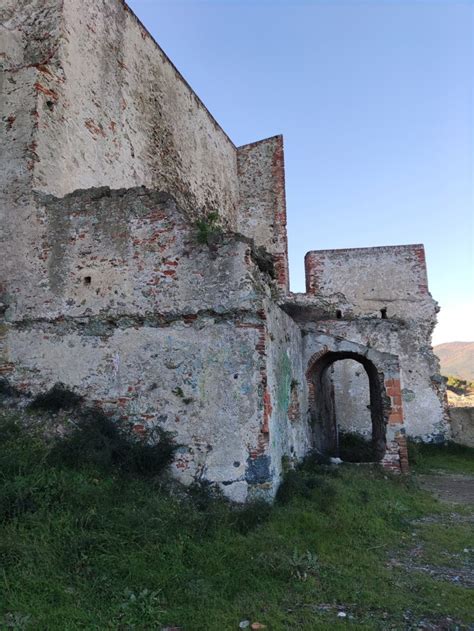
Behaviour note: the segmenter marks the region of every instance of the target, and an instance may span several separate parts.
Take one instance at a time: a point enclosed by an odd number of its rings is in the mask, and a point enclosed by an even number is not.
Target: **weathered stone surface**
[[[286,293],[289,288],[288,253],[286,222],[285,180],[284,171],[283,142],[282,136],[276,136],[261,141],[240,147],[237,153],[237,158],[240,194],[240,201],[237,225],[238,231],[253,238],[258,245],[263,246],[266,250],[274,255],[277,283]]]
[[[172,471],[180,481],[214,483],[233,501],[273,497],[285,468],[302,459],[312,449],[322,449],[334,431],[334,413],[348,424],[353,413],[347,399],[358,400],[364,390],[354,386],[355,372],[362,366],[369,376],[372,414],[357,422],[359,431],[372,432],[383,465],[396,471],[407,471],[405,432],[428,440],[446,435],[446,420],[441,402],[444,387],[429,343],[437,307],[428,292],[422,245],[308,253],[306,260],[308,294],[289,294],[283,142],[280,135],[237,149],[138,20],[121,0],[4,0],[1,7],[1,139],[4,158],[0,167],[0,372],[5,397],[16,405],[60,382],[116,417],[126,417],[138,426],[159,425],[174,433],[179,447]],[[339,379],[336,360],[358,362]],[[335,412],[328,393],[335,381],[340,394]],[[332,381],[327,367],[335,365]]]
[[[167,194],[142,188],[114,190],[103,187],[73,193],[61,198],[36,194],[36,222],[26,232],[18,235],[34,270],[25,278],[21,268],[12,271],[9,280],[10,303],[5,316],[10,321],[41,317],[46,318],[110,315],[143,315],[150,311],[161,314],[194,313],[207,309],[223,314],[231,308],[244,310],[256,302],[258,281],[252,275],[251,247],[247,241],[223,235],[217,246],[216,257],[211,257],[207,246],[198,243],[196,229],[184,212],[178,209],[172,197]]]
[[[431,348],[431,335],[436,322],[437,304],[429,294],[424,249],[422,245],[411,245],[308,252],[305,259],[307,288],[308,292],[315,295],[315,302],[322,305],[318,314],[300,299],[296,301],[302,314],[311,310],[312,317],[319,320],[318,329],[342,336],[365,345],[398,355],[400,359],[404,414],[407,433],[411,436],[427,440],[441,440],[449,434],[444,385],[439,378],[439,363]],[[301,320],[306,316],[297,314],[293,306],[294,316]],[[357,422],[364,426],[363,414]],[[356,375],[352,368],[352,381]]]
[[[449,413],[451,424],[451,435],[453,440],[459,444],[474,447],[474,407],[449,407]]]

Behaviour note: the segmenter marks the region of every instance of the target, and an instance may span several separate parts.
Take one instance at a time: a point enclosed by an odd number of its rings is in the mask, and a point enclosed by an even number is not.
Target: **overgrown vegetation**
[[[118,472],[125,474],[147,476],[156,476],[162,473],[171,463],[178,445],[174,443],[171,434],[158,426],[148,431],[142,425],[139,433],[133,423],[113,420],[100,409],[83,405],[83,398],[69,389],[62,383],[56,383],[49,391],[37,395],[28,406],[29,411],[56,413],[67,410],[72,414],[62,420],[64,433],[50,443],[46,463],[76,467],[93,466],[105,472]]]
[[[446,383],[447,389],[453,392],[458,395],[462,395],[466,396],[474,393],[474,382],[469,381],[458,378],[457,377],[449,376]]]
[[[348,432],[340,432],[338,439],[338,456],[345,462],[353,463],[376,462],[377,460],[373,443],[370,439],[368,440],[359,434]]]
[[[147,432],[137,433],[131,425],[113,421],[100,410],[90,409],[83,412],[67,435],[55,441],[48,455],[48,463],[78,467],[91,465],[105,472],[117,471],[123,474],[153,477],[161,474],[172,462],[174,453],[177,447],[174,443],[170,434],[158,426]]]
[[[81,396],[67,388],[63,383],[56,383],[48,392],[38,394],[29,405],[30,410],[57,412],[60,410],[71,410],[77,407],[82,400]]]
[[[410,480],[389,477],[384,471],[325,466],[310,458],[296,473],[291,471],[274,507],[259,502],[235,509],[205,485],[197,485],[187,494],[163,483],[162,477],[122,474],[120,468],[102,467],[102,459],[88,458],[53,458],[54,444],[43,439],[39,422],[33,417],[27,432],[10,413],[0,414],[0,628],[58,631],[121,629],[149,630],[177,626],[186,631],[217,631],[237,629],[241,620],[260,621],[270,631],[358,628],[363,629],[415,629],[421,619],[435,622],[450,616],[460,625],[472,621],[472,594],[460,585],[390,564],[392,558],[413,546],[413,520],[430,515],[444,516],[444,510],[432,497],[416,488]],[[432,523],[429,529],[420,529],[419,542],[425,542],[432,559],[441,554],[447,542]],[[459,528],[449,538],[450,553],[456,554],[469,546],[467,529]],[[337,618],[341,611],[346,613],[347,619]],[[95,438],[85,444],[96,445]]]
[[[410,441],[408,443],[408,451],[410,466],[414,471],[421,473],[429,473],[435,471],[443,471],[453,473],[461,473],[474,475],[474,448],[469,447],[457,444],[453,442],[447,442],[443,444],[428,444]]]

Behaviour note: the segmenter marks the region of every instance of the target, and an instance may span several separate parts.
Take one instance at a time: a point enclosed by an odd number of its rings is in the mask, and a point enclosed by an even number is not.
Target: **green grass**
[[[409,459],[412,470],[419,473],[427,473],[437,471],[474,475],[474,449],[469,447],[450,442],[446,444],[425,444],[409,442]]]
[[[119,629],[155,630],[176,625],[187,631],[217,631],[238,629],[239,622],[246,619],[266,624],[269,631],[331,629],[405,629],[407,611],[415,622],[423,618],[436,619],[448,615],[466,623],[472,619],[472,594],[462,587],[387,565],[389,559],[412,545],[413,519],[434,514],[443,516],[444,508],[407,479],[393,478],[382,472],[352,468],[334,469],[312,465],[295,474],[273,509],[257,504],[239,510],[196,489],[189,495],[168,491],[160,480],[126,476],[88,466],[72,468],[48,464],[48,447],[37,433],[21,431],[16,425],[0,426],[0,628],[61,631]],[[439,534],[428,547],[431,555],[448,544]],[[455,550],[464,543],[464,531],[454,534],[460,541],[448,543]],[[337,619],[338,608],[344,608],[353,618]],[[419,529],[421,540],[429,535],[429,529]]]
[[[471,567],[474,560],[474,539],[472,522],[463,522],[455,523],[449,523],[449,527],[446,527],[446,523],[430,523],[417,525],[417,528],[421,529],[421,535],[424,542],[421,557],[424,562],[435,564],[439,564],[445,567],[452,567],[459,568],[466,564],[470,563]]]

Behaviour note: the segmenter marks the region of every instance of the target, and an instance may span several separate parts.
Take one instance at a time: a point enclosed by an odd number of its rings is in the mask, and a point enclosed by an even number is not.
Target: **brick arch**
[[[327,394],[324,390],[328,383],[326,371],[334,362],[345,359],[352,359],[359,362],[364,368],[369,378],[372,424],[372,438],[377,461],[393,471],[404,472],[408,470],[406,443],[403,427],[403,413],[398,364],[395,357],[373,352],[373,357],[368,357],[368,353],[361,353],[356,350],[330,350],[326,345],[310,357],[306,372],[310,410],[316,430],[322,431],[324,419],[320,416],[330,411],[327,405]],[[330,441],[330,428],[326,427]],[[335,416],[329,421],[335,423]],[[318,445],[318,436],[314,441]]]
[[[353,350],[331,350],[326,345],[310,357],[306,372],[310,409],[313,413],[318,403],[318,391],[316,378],[320,378],[329,366],[336,361],[343,359],[354,359],[364,366],[369,378],[369,382],[372,386],[371,397],[371,408],[374,400],[378,426],[377,424],[376,440],[384,440],[384,454],[379,460],[384,467],[394,472],[408,472],[408,458],[405,432],[403,425],[404,421],[398,360],[396,356],[370,351],[361,353],[357,347]]]
[[[308,362],[308,366],[306,372],[306,373],[307,378],[316,363],[321,357],[329,352],[330,352],[328,346],[325,345],[321,350],[314,353],[310,358]]]
[[[329,352],[329,348],[325,345],[322,349],[314,353],[309,359],[307,368],[305,374],[307,383],[308,393],[308,400],[310,407],[314,405],[315,399],[315,389],[312,377],[313,370],[316,364],[325,354]]]

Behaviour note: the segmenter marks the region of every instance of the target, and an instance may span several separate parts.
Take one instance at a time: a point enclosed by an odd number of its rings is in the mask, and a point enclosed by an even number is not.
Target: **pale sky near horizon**
[[[304,291],[303,257],[307,250],[413,243],[425,243],[430,291],[442,307],[433,343],[474,340],[473,294],[474,134],[474,1],[435,0],[127,0],[129,4],[237,146],[280,133],[284,134],[291,290]]]

